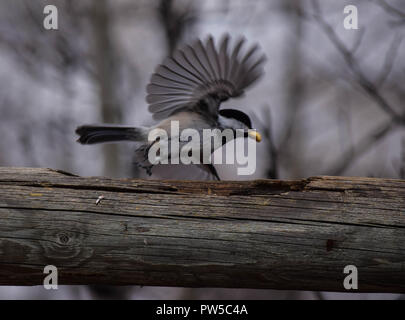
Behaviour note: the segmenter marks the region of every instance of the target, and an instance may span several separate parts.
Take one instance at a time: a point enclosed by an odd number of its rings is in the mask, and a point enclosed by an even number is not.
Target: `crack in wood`
[[[405,181],[388,179],[337,177],[315,177],[292,181],[272,180],[208,182],[204,181],[169,181],[114,179],[99,177],[84,178],[58,170],[34,168],[0,168],[0,284],[15,285],[42,284],[44,264],[53,263],[61,270],[61,284],[127,284],[262,288],[343,291],[343,267],[349,263],[358,266],[361,281],[359,291],[405,292],[405,252],[402,248],[405,241]],[[94,202],[101,193],[105,197],[97,207]]]

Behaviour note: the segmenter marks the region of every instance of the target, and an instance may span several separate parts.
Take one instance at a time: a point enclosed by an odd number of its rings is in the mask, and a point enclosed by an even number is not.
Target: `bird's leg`
[[[135,150],[135,160],[133,163],[138,167],[144,169],[149,176],[153,175],[152,174],[152,170],[153,164],[150,163],[148,158],[148,154],[151,147],[156,141],[151,144],[147,145],[143,145],[139,147],[139,148]]]
[[[211,164],[208,164],[206,165],[210,172],[216,179],[216,180],[221,181],[220,177],[219,176],[215,167]]]

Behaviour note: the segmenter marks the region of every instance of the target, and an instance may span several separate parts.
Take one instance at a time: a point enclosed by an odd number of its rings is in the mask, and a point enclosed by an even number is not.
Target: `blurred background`
[[[267,57],[264,77],[241,99],[229,101],[226,105],[246,110],[252,118],[255,126],[265,137],[258,146],[257,169],[255,175],[243,179],[264,178],[290,179],[319,175],[366,176],[405,179],[405,48],[405,2],[401,0],[358,0],[344,1],[322,0],[211,0],[205,1],[175,0],[0,0],[0,166],[51,167],[86,176],[137,177],[146,178],[145,174],[134,167],[132,159],[135,148],[131,144],[83,146],[76,143],[75,129],[79,124],[103,122],[136,125],[148,125],[153,123],[147,111],[145,88],[155,67],[180,44],[211,34],[217,39],[226,32],[233,36],[244,35],[250,43],[258,42]],[[150,299],[233,299],[284,299],[375,298],[400,299],[401,295],[368,295],[260,290],[168,288],[152,287],[104,287],[62,286],[57,290],[48,291],[41,287],[0,287],[0,298],[72,299],[111,298]],[[358,30],[346,30],[343,25],[345,5],[354,5],[358,8],[359,26]],[[44,6],[54,4],[58,10],[58,30],[44,30]],[[239,180],[233,167],[221,165],[216,167],[221,178]],[[177,175],[174,169],[169,176],[158,169],[151,178],[197,178],[188,171],[186,176]]]

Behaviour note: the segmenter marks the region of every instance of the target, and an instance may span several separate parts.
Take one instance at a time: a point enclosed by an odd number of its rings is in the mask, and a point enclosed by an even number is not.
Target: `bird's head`
[[[252,130],[252,123],[250,117],[245,113],[239,110],[233,109],[223,109],[219,111],[219,121],[225,128],[229,128],[234,130],[241,129],[245,130],[245,137],[249,137],[256,140],[258,142],[262,141],[261,135],[256,131]]]

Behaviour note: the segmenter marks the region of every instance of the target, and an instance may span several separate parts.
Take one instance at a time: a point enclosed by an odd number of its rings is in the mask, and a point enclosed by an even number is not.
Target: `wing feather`
[[[167,58],[164,63],[164,65],[168,67],[171,71],[188,79],[198,85],[201,83],[201,78],[200,78],[194,74],[196,73],[191,72],[184,66],[176,61],[175,59],[171,58]]]
[[[207,52],[208,48],[204,47],[204,46],[201,40],[198,40],[197,42],[196,49],[195,47],[196,52],[199,56],[200,60],[204,65],[205,69],[208,70],[208,73],[211,81],[215,81],[216,79],[214,68],[211,62]]]
[[[171,108],[176,106],[180,106],[181,107],[186,105],[187,103],[188,102],[182,99],[173,99],[171,100],[163,100],[162,102],[158,103],[154,103],[149,106],[149,111],[153,113],[161,111],[165,111]]]
[[[149,84],[147,87],[148,92],[153,95],[168,94],[173,94],[175,95],[179,94],[183,94],[189,96],[193,95],[191,94],[193,93],[189,90],[181,88],[182,87],[165,86],[154,84]]]
[[[206,66],[202,60],[203,56],[199,51],[198,46],[198,42],[197,42],[192,46],[188,46],[187,49],[186,54],[189,53],[189,56],[191,60],[191,63],[197,67],[204,76],[204,80],[207,82],[212,81],[209,71]]]
[[[200,83],[205,81],[204,75],[201,74],[197,68],[196,68],[191,64],[182,50],[179,50],[174,53],[173,59],[176,63],[180,65],[191,74],[198,79]]]
[[[207,43],[207,50],[208,61],[211,61],[211,65],[213,70],[213,74],[216,80],[221,78],[221,72],[220,74],[221,69],[219,59],[218,53],[215,47],[214,42],[212,36],[209,36]]]
[[[176,80],[177,81],[192,85],[193,84],[198,86],[199,82],[195,80],[181,72],[178,72],[172,69],[167,65],[162,65],[158,68],[157,73],[167,77],[167,78]]]
[[[229,35],[225,35],[221,43],[219,55],[219,59],[221,71],[221,79],[226,79],[227,74],[228,72],[229,60],[228,51]]]
[[[151,80],[151,84],[153,84],[165,86],[174,86],[172,85],[178,86],[184,88],[184,90],[192,90],[194,87],[194,85],[183,81],[174,79],[171,77],[164,76],[163,73],[158,74],[157,73],[153,74]]]
[[[208,104],[208,112],[217,114],[220,103],[228,98],[240,96],[246,88],[255,82],[263,73],[264,55],[258,56],[259,49],[258,45],[253,45],[244,51],[245,38],[241,37],[236,42],[232,48],[230,44],[230,37],[226,34],[220,42],[218,50],[211,35],[204,44],[200,39],[175,51],[172,57],[166,58],[162,64],[158,66],[147,87],[147,95],[146,99],[149,104],[149,111],[153,113],[154,118],[162,118],[186,108],[198,108],[203,103]]]
[[[238,41],[233,51],[230,59],[230,63],[227,75],[226,80],[233,82],[234,80],[234,75],[236,71],[239,67],[239,58],[238,60],[239,53],[245,41],[245,38],[241,37]]]
[[[184,48],[184,52],[183,50],[179,50],[178,53],[178,57],[176,57],[177,60],[177,58],[186,65],[189,69],[193,73],[200,78],[201,83],[204,83],[208,81],[207,76],[204,70],[201,66],[195,59],[194,55],[190,49],[188,48]]]

